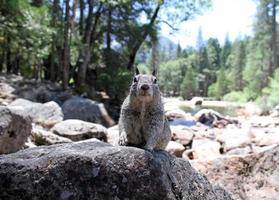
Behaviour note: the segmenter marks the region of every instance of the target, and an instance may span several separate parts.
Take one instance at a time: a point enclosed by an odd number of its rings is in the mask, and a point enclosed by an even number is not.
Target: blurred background
[[[0,71],[4,73],[21,75],[25,77],[51,81],[58,83],[65,89],[71,88],[79,94],[85,93],[92,98],[96,98],[101,91],[119,105],[127,93],[133,71],[136,64],[142,72],[149,73],[153,68],[157,68],[161,89],[165,96],[180,97],[184,99],[190,99],[194,96],[208,97],[212,99],[239,102],[253,101],[262,106],[271,107],[279,103],[278,92],[279,82],[277,42],[277,22],[276,18],[278,2],[265,0],[225,1],[220,0],[166,1],[122,0],[118,1],[110,0],[95,1],[91,0],[0,0]]]

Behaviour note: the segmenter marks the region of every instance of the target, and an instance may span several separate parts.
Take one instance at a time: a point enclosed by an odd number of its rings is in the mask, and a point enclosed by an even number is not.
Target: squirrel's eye
[[[135,82],[139,82],[138,81],[136,77],[135,76],[133,81]]]
[[[157,83],[157,79],[155,78],[153,81],[153,83],[157,84],[155,83]]]

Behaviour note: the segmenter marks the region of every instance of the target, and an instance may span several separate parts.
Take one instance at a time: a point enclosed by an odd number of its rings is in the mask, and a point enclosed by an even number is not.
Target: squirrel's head
[[[153,75],[140,74],[137,68],[136,69],[136,74],[134,75],[133,82],[131,86],[131,95],[133,95],[143,102],[148,102],[152,101],[154,97],[157,97],[160,93],[159,88],[157,84],[157,79],[155,75],[155,69],[152,74]]]

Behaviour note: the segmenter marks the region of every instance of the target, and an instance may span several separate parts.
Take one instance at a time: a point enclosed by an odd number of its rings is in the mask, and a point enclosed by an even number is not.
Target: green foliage
[[[245,94],[246,93],[244,93],[240,91],[233,91],[229,93],[224,96],[223,99],[224,101],[233,102],[237,102],[242,103],[247,102],[248,99],[247,98]]]
[[[230,82],[230,90],[233,91],[239,91],[243,90],[244,86],[243,73],[243,71],[245,67],[246,60],[245,41],[235,41],[232,47],[231,52],[227,59],[228,73],[229,74],[228,79]]]
[[[183,58],[180,59],[172,60],[161,64],[159,67],[159,82],[162,92],[163,92],[168,95],[178,95],[180,91],[180,84],[182,83],[183,77],[183,72],[186,70],[187,66],[187,60]]]
[[[225,43],[222,49],[221,48],[221,53],[220,57],[221,61],[219,62],[221,62],[221,66],[227,68],[228,68],[227,64],[227,60],[229,56],[231,53],[231,47],[232,49],[231,45],[232,45],[229,39],[229,37],[227,33],[225,40]]]
[[[274,76],[270,81],[269,86],[263,90],[264,95],[263,98],[266,98],[266,102],[268,106],[274,106],[279,105],[279,69],[277,69]]]
[[[211,97],[216,97],[217,95],[217,90],[216,92],[217,86],[216,88],[217,84],[215,83],[211,84],[208,88],[208,96]]]
[[[243,72],[243,77],[247,84],[245,88],[244,89],[249,98],[254,100],[259,96],[262,94],[262,88],[266,87],[268,83],[268,75],[267,71],[266,66],[268,66],[268,60],[265,54],[267,50],[263,48],[263,49],[258,47],[257,40],[256,42],[255,39],[249,44],[248,48],[251,50],[248,52],[246,66]]]
[[[193,69],[191,67],[189,68],[188,68],[185,76],[182,83],[180,88],[181,92],[181,96],[185,99],[191,99],[194,95],[195,97],[197,87],[196,83],[195,76]]]

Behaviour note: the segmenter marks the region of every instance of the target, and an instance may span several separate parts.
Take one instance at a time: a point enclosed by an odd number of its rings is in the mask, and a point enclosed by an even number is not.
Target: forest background
[[[253,30],[253,36],[240,37],[231,42],[228,36],[223,45],[215,38],[203,39],[202,29],[199,29],[196,46],[183,49],[179,45],[160,35],[160,28],[163,23],[168,25],[175,31],[177,25],[198,15],[209,9],[212,2],[208,0],[175,0],[169,1],[157,0],[28,0],[0,0],[0,73],[8,73],[19,74],[25,77],[51,81],[60,84],[65,91],[70,88],[79,94],[85,94],[94,100],[100,91],[105,92],[113,102],[119,105],[127,93],[134,70],[134,66],[138,66],[141,72],[149,73],[153,68],[157,69],[161,89],[165,96],[174,96],[189,99],[195,96],[199,96],[228,101],[241,102],[254,101],[263,106],[271,107],[279,104],[278,36],[278,26],[277,17],[279,1],[273,0],[256,0],[257,11],[254,17]]]

